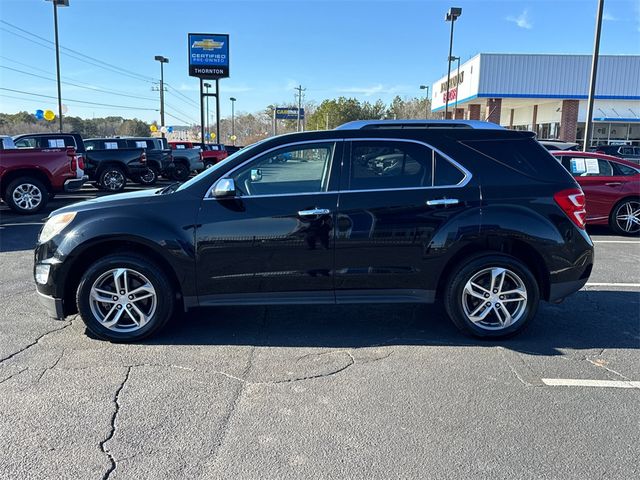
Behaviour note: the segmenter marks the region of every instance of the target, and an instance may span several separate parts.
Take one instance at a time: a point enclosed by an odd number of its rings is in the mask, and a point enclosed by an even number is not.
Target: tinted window
[[[351,157],[351,168],[349,188],[353,190],[418,187],[431,186],[432,162],[432,150],[420,144],[405,142],[381,141],[352,142]]]
[[[321,144],[309,144],[286,147],[264,155],[251,162],[237,171],[233,176],[237,190],[242,195],[265,195],[318,192],[327,191],[330,163],[334,149],[334,143],[323,143]]]
[[[629,166],[625,165],[615,162],[610,162],[614,168],[614,174],[621,176],[632,176],[640,173],[640,169],[636,169]]]
[[[444,157],[438,153],[435,153],[434,183],[435,186],[452,186],[457,185],[463,181],[465,174]]]
[[[540,177],[546,178],[549,175],[546,169],[550,164],[550,155],[547,150],[534,140],[526,138],[524,139],[502,140],[469,141],[463,142],[468,146],[482,154],[502,164],[529,176]]]

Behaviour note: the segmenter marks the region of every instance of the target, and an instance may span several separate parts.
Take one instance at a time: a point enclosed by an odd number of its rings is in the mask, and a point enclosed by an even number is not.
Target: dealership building
[[[513,129],[535,131],[539,138],[555,138],[572,142],[583,142],[591,65],[591,55],[519,54],[506,54],[480,53],[459,66],[452,61],[448,95],[449,99],[448,118],[486,120]],[[640,145],[640,55],[601,55],[599,59],[593,117],[594,126],[592,144],[629,144]],[[444,118],[447,89],[447,76],[432,84],[432,111]]]

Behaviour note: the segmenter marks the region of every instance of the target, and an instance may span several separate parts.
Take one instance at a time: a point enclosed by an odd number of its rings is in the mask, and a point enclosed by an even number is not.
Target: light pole
[[[206,125],[207,133],[210,138],[210,127],[209,106],[209,88],[213,86],[209,83],[206,82],[203,84],[206,89]]]
[[[59,5],[64,7],[69,6],[69,0],[46,0],[48,1],[52,1],[53,6],[54,18],[55,45],[56,55],[57,86],[58,98],[58,108],[59,130],[62,134],[63,128],[62,107],[61,90],[60,67],[59,42],[58,35],[58,24],[57,9]]]
[[[169,63],[169,59],[163,56],[155,56],[154,59],[160,62],[161,71],[160,84],[160,117],[161,127],[165,127],[164,108],[164,89],[163,70],[163,66],[165,63]],[[165,136],[164,132],[161,132],[163,139]]]
[[[449,62],[457,61],[456,80],[456,95],[455,102],[454,113],[453,117],[455,117],[455,109],[457,109],[458,99],[458,87],[460,79],[459,80],[460,61],[460,57],[452,56],[449,57]]]
[[[429,115],[429,105],[430,101],[429,96],[429,86],[427,85],[420,85],[419,89],[426,90],[426,94],[425,111],[425,119],[427,119]]]
[[[230,97],[231,104],[232,110],[232,133],[231,138],[233,142],[234,147],[235,145],[236,140],[235,131],[235,103],[237,99],[234,97]]]
[[[585,123],[585,128],[583,150],[586,151],[590,145],[593,125],[592,126],[592,121],[597,75],[597,66],[599,54],[599,49],[602,21],[604,0],[599,0],[596,18],[596,28],[594,42],[589,91],[587,107],[587,115]]]
[[[451,7],[446,15],[445,20],[451,22],[450,35],[449,49],[448,62],[447,81],[445,99],[445,119],[447,118],[448,114],[449,93],[452,50],[453,42],[454,24],[457,19],[462,13],[462,8],[458,7]]]

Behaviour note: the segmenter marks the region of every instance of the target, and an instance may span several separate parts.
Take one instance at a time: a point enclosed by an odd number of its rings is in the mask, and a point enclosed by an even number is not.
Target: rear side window
[[[408,142],[378,141],[358,141],[352,143],[350,181],[349,188],[353,190],[422,187],[432,186],[432,150],[422,145]]]
[[[615,162],[610,162],[614,169],[614,174],[618,176],[632,176],[640,173],[640,169],[636,169],[632,167]]]
[[[465,179],[465,174],[459,169],[437,152],[435,152],[434,177],[434,186],[454,186],[459,184]]]
[[[476,140],[462,142],[467,146],[499,163],[526,175],[536,178],[549,178],[549,173],[547,170],[557,164],[557,161],[549,154],[547,150],[534,140],[529,138],[517,139],[499,140],[495,139],[489,140]]]
[[[36,139],[32,138],[23,138],[19,139],[14,142],[17,148],[37,148],[37,144]]]

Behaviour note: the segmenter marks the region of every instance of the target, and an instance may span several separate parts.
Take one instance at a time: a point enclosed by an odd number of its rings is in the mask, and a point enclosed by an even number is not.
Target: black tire
[[[174,164],[174,168],[171,175],[173,179],[180,182],[185,181],[189,178],[190,173],[190,169],[188,164],[184,162],[180,161],[176,161]]]
[[[115,342],[134,342],[150,336],[166,325],[173,313],[175,304],[174,291],[169,280],[164,272],[151,261],[141,257],[124,254],[112,254],[97,261],[90,266],[81,278],[76,294],[76,300],[79,313],[89,331],[98,338]],[[145,325],[136,328],[128,311],[140,319],[134,310],[122,304],[111,315],[105,315],[103,319],[114,319],[116,314],[120,311],[120,319],[111,329],[102,324],[94,311],[103,314],[111,309],[110,305],[114,307],[119,306],[113,302],[92,304],[91,292],[93,285],[103,277],[108,280],[113,269],[127,269],[130,286],[137,288],[133,282],[137,278],[134,274],[142,275],[152,286],[155,291],[155,300],[143,299],[138,302],[147,302],[147,307],[142,303],[136,303],[143,312],[149,307],[147,313],[151,316]],[[110,291],[116,288],[101,287]],[[128,323],[132,323],[131,329],[127,330]],[[128,301],[121,295],[124,302]]]
[[[34,214],[42,210],[47,204],[49,200],[49,192],[45,185],[40,181],[32,177],[24,176],[26,177],[20,177],[10,182],[4,194],[4,200],[7,204],[14,212],[25,215]]]
[[[140,184],[147,186],[152,186],[156,184],[158,180],[159,175],[157,169],[154,167],[149,167],[145,173],[141,175],[136,176],[135,181]]]
[[[127,182],[126,177],[122,169],[117,166],[106,166],[101,172],[99,178],[99,185],[102,190],[114,193],[123,191],[125,189]]]
[[[215,162],[210,161],[206,161],[205,163],[204,161],[204,166],[205,170],[210,168],[214,166],[215,164]]]
[[[620,219],[621,216],[625,216],[629,214],[629,212],[637,212],[640,207],[640,198],[626,198],[615,205],[611,212],[609,220],[609,224],[612,231],[619,235],[635,237],[640,235],[640,224],[636,223],[640,218],[638,215],[633,215],[634,220],[630,224],[625,220]]]
[[[444,304],[446,312],[456,327],[466,334],[482,338],[505,338],[520,332],[536,314],[540,299],[539,286],[533,274],[523,263],[512,257],[501,254],[485,254],[471,259],[457,266],[447,280],[444,291]],[[508,272],[503,281],[503,291],[507,292],[521,286],[525,287],[526,300],[519,301],[502,302],[502,300],[509,300],[517,297],[522,298],[521,294],[511,293],[499,297],[498,288],[492,289],[489,282],[482,284],[484,279],[489,280],[493,276],[488,270],[494,268],[504,269]],[[465,288],[472,279],[477,286],[473,291],[483,297],[488,294],[490,298],[478,298],[465,292]],[[487,308],[485,320],[474,322],[468,317],[480,309],[476,316],[484,314]],[[516,317],[512,323],[500,323],[499,318],[506,319],[505,308],[509,314]]]

